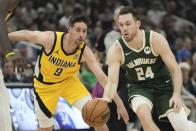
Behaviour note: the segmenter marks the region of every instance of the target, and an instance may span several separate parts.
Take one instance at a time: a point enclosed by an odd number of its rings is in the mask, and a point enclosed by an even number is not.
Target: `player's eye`
[[[122,25],[124,24],[119,24],[120,27],[124,26]]]
[[[85,33],[89,30],[86,29],[82,31],[84,32],[82,33]]]
[[[127,25],[131,25],[131,21],[127,21],[126,20],[125,25],[129,26]]]
[[[81,30],[78,28],[76,28],[76,32],[80,32]]]

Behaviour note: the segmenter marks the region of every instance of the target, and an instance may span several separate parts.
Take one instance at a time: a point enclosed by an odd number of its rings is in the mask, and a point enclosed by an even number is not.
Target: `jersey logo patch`
[[[144,53],[146,54],[150,54],[151,52],[150,46],[149,48],[148,46],[144,48]]]
[[[125,56],[127,56],[133,52],[131,51],[132,52],[125,53]]]
[[[75,54],[74,57],[74,59],[78,59],[79,58],[79,54]]]
[[[56,53],[58,56],[59,54],[59,50],[55,51],[57,52],[53,52]]]

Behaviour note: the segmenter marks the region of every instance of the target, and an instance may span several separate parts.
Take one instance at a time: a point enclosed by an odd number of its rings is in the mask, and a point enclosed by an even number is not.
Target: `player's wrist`
[[[121,106],[123,103],[121,99],[120,100],[119,96],[115,96],[113,99],[113,100],[116,104],[117,106]]]
[[[180,97],[180,93],[178,93],[174,92],[173,95],[173,96],[181,98]]]

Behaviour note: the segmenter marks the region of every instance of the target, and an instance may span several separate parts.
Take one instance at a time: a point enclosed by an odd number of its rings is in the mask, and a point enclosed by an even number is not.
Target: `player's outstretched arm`
[[[181,106],[182,106],[180,97],[182,85],[182,75],[181,70],[176,60],[174,55],[169,47],[169,45],[167,41],[163,36],[159,34],[154,32],[152,36],[152,43],[154,51],[157,55],[160,55],[162,59],[169,69],[172,75],[173,85],[174,87],[173,96],[170,101],[170,106],[174,105],[174,109],[177,111],[179,111]]]
[[[46,49],[51,49],[53,45],[54,39],[54,32],[50,31],[40,32],[42,31],[33,31],[25,30],[22,30],[18,31],[12,32],[8,34],[10,40],[13,41],[21,41],[23,40],[31,42],[37,44],[41,45]]]
[[[127,111],[123,105],[124,105],[120,98],[117,94],[117,90],[119,78],[120,64],[121,66],[122,56],[122,52],[118,44],[113,44],[111,48],[109,50],[107,55],[108,73],[108,80],[106,85],[104,89],[104,93],[103,98],[108,99],[113,99],[117,105],[117,109],[118,117],[119,120],[121,115],[123,119],[126,124],[128,124],[129,118]]]
[[[102,86],[103,87],[105,87],[104,90],[107,89],[109,94],[111,92],[110,89],[113,91],[113,96],[109,99],[113,99],[117,106],[117,111],[119,118],[122,117],[125,123],[128,123],[129,117],[127,112],[121,99],[118,95],[115,88],[117,88],[118,83],[119,71],[119,70],[112,74],[110,74],[115,76],[113,76],[115,80],[116,78],[116,82],[115,84],[113,83],[113,79],[110,80],[112,80],[112,84],[114,84],[115,87],[109,87],[109,84],[108,87],[109,88],[106,88],[107,86],[106,84],[108,83],[107,81],[107,77],[99,65],[99,64],[95,58],[94,54],[93,53],[89,47],[86,47],[85,49],[82,57],[81,62],[86,62],[89,68],[95,75],[98,81]],[[120,66],[120,64],[115,67],[117,68],[121,67]],[[108,72],[112,73],[111,72],[112,70]],[[109,98],[108,96],[107,98]]]
[[[105,87],[104,93],[104,97],[109,99],[113,99],[117,90],[119,78],[119,73],[121,61],[122,55],[121,57],[121,52],[120,48],[117,44],[113,44],[109,50],[107,56],[108,72],[108,79],[107,83]]]

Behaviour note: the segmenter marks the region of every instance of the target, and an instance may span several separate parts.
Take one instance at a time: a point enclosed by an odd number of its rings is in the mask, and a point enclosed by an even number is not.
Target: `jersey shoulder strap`
[[[151,31],[149,30],[144,30],[145,34],[145,41],[146,45],[145,46],[151,47],[150,44],[150,35]]]

